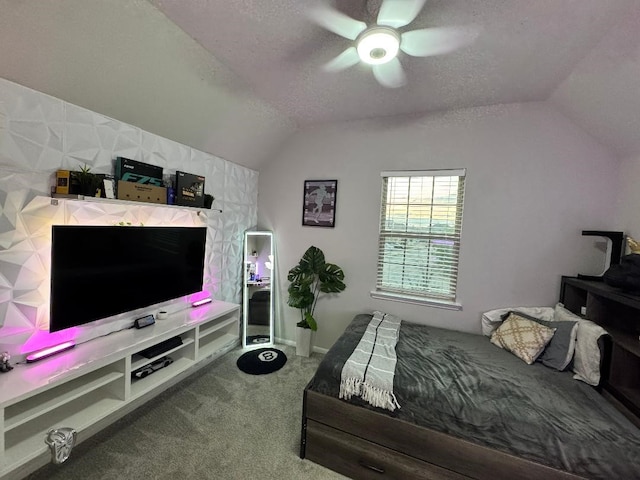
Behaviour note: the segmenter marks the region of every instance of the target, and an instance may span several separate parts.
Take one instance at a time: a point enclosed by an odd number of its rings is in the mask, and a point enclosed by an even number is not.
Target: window
[[[456,297],[457,279],[463,207],[465,169],[459,170],[408,171],[402,172],[382,172],[382,198],[376,292],[372,292],[373,296],[390,297],[423,303],[454,304]]]

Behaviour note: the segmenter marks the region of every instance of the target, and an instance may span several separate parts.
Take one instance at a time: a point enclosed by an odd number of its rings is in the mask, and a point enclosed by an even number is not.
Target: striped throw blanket
[[[341,373],[340,398],[348,400],[353,396],[358,396],[373,406],[383,408],[392,411],[400,407],[393,392],[393,381],[395,372],[396,360],[395,347],[398,339],[401,320],[396,317],[376,311],[360,341],[352,354],[344,365]]]

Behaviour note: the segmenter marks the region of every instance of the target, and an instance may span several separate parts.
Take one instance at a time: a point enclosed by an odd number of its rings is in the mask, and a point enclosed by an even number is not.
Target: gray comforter
[[[590,478],[613,479],[640,479],[640,432],[592,387],[573,379],[571,372],[558,372],[540,364],[528,365],[513,355],[491,344],[487,337],[403,322],[396,350],[398,358],[394,383],[394,391],[401,408],[393,413],[364,404],[356,399],[353,403],[423,426],[560,469]],[[342,366],[357,344],[372,315],[358,315],[323,359],[310,385],[311,390],[338,397]]]

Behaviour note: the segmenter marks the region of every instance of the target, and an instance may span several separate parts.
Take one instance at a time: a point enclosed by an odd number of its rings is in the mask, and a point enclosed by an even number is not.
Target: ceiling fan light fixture
[[[359,57],[362,62],[373,65],[378,65],[386,63],[390,61],[397,56],[399,50],[400,40],[400,36],[396,30],[388,27],[374,26],[364,31],[356,40],[356,47]]]

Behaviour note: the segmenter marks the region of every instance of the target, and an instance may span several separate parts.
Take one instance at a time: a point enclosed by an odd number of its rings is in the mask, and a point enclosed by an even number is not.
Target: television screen
[[[206,227],[74,226],[52,226],[51,266],[50,332],[57,331],[184,296],[202,290],[203,280],[206,234]]]

